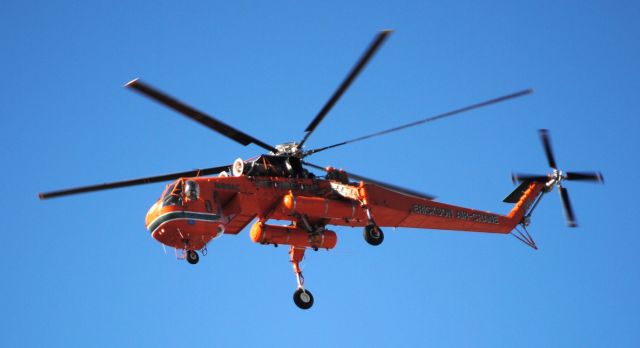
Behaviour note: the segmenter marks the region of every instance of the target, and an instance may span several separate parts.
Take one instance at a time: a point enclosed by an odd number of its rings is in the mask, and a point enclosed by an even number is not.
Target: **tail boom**
[[[375,185],[365,184],[366,194],[377,224],[382,227],[401,227],[479,232],[508,234],[521,222],[529,208],[544,188],[545,183],[533,182],[522,193],[514,207],[507,215],[502,215],[474,209],[457,206],[402,194]]]

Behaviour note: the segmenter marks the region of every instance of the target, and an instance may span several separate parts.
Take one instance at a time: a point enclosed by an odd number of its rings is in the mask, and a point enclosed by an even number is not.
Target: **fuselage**
[[[258,177],[242,176],[181,178],[167,186],[159,200],[148,211],[145,224],[153,238],[166,245],[181,249],[198,250],[203,248],[213,239],[223,234],[237,234],[256,218],[262,222],[269,220],[282,220],[293,226],[305,224],[317,227],[332,225],[357,227],[369,225],[371,217],[379,227],[402,227],[499,233],[508,233],[521,221],[523,212],[543,187],[534,183],[508,216],[436,202],[430,199],[404,194],[373,184],[310,178]],[[372,216],[367,216],[367,208]]]

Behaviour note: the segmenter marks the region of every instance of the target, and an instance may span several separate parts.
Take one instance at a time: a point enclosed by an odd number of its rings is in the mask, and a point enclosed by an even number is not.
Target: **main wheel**
[[[305,310],[311,308],[313,304],[314,300],[313,296],[309,290],[299,288],[295,291],[293,295],[294,303],[300,308]]]
[[[381,229],[376,225],[367,225],[364,229],[363,234],[365,241],[369,244],[375,246],[379,245],[383,242],[384,238],[384,235]]]
[[[186,254],[186,260],[191,264],[197,264],[199,260],[199,256],[197,252],[193,250],[188,250]]]

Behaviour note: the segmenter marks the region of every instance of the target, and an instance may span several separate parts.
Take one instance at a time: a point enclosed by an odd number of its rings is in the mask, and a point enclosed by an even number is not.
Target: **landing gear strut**
[[[379,245],[383,242],[384,238],[384,235],[382,231],[377,225],[373,224],[369,224],[364,228],[363,235],[366,242],[371,245],[375,246]]]
[[[304,278],[301,271],[299,266],[299,262],[303,259],[305,248],[296,247],[292,245],[289,252],[290,256],[297,282],[298,287],[293,296],[294,303],[300,308],[305,310],[311,308],[314,302],[313,296],[310,291],[304,288]]]
[[[186,259],[188,263],[193,264],[197,264],[199,260],[199,256],[197,252],[194,250],[187,250],[186,253]]]

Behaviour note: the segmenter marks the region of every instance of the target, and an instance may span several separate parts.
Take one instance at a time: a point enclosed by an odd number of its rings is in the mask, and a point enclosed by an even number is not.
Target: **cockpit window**
[[[182,206],[182,182],[178,182],[178,183],[170,185],[167,189],[162,199],[162,206]]]
[[[172,192],[175,186],[175,184],[169,184],[171,185],[167,185],[167,186],[161,197],[161,198],[165,198],[166,196]]]

